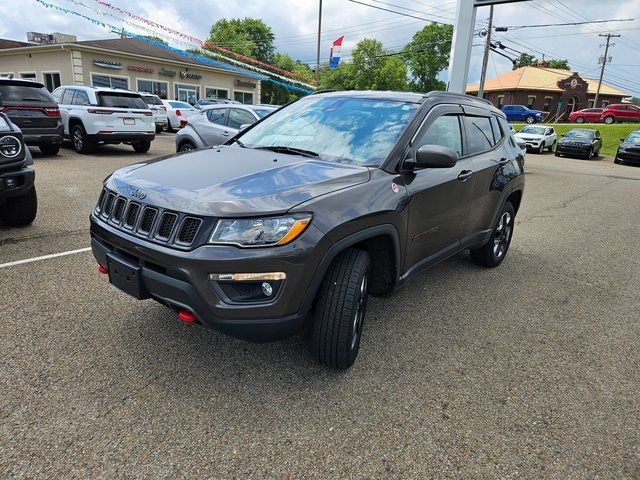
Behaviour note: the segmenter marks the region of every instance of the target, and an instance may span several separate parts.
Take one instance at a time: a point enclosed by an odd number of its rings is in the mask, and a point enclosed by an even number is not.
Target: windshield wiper
[[[286,153],[297,154],[309,157],[319,157],[319,154],[313,151],[286,146],[261,146],[259,147],[254,147],[252,148],[263,150],[267,150],[282,153]]]
[[[246,147],[243,142],[242,142],[238,139],[233,139],[233,142],[238,144],[241,148],[246,148]]]
[[[22,98],[21,101],[32,101],[39,102],[41,103],[45,101],[43,99],[35,98]]]

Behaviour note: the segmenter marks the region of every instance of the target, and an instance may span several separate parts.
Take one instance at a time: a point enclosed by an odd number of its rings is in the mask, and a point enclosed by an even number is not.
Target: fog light
[[[17,182],[15,178],[8,178],[6,179],[5,180],[5,184],[8,189],[13,188],[15,188],[17,184]]]
[[[273,289],[270,283],[266,282],[263,282],[261,286],[262,291],[265,296],[270,297],[273,293]]]

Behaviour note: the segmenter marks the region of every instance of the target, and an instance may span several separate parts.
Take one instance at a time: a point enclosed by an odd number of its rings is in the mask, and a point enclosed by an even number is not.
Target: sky
[[[494,25],[510,27],[507,33],[494,33],[494,39],[519,52],[531,53],[537,57],[568,59],[573,71],[595,79],[599,74],[598,57],[604,54],[604,39],[597,35],[604,32],[618,33],[623,37],[612,40],[615,45],[609,51],[613,63],[607,65],[604,81],[640,98],[640,0],[532,0],[495,6]],[[201,39],[207,39],[211,25],[221,18],[248,17],[260,18],[274,29],[276,49],[306,63],[315,64],[319,0],[255,0],[231,1],[209,0],[108,0],[111,4],[158,23]],[[348,59],[356,43],[363,38],[377,38],[388,50],[398,50],[411,40],[412,35],[431,21],[454,23],[457,2],[453,0],[357,0],[365,3],[419,17],[414,18],[376,9],[347,0],[323,0],[321,57],[327,61],[332,40],[344,34],[343,58]],[[26,31],[49,33],[56,31],[77,35],[79,40],[110,38],[116,37],[109,30],[78,17],[58,12],[34,0],[0,0],[0,37],[26,41]],[[42,0],[140,34],[150,33],[123,21],[140,23],[101,5],[95,0]],[[471,60],[469,83],[477,83],[480,75],[483,38],[477,37]],[[510,61],[492,53],[488,65],[488,78],[511,70]],[[602,24],[525,28],[514,27],[593,20],[628,19],[635,20]],[[478,8],[476,27],[479,31],[486,23],[490,7]],[[504,50],[509,55],[518,56],[513,50]],[[188,47],[175,43],[178,48]]]

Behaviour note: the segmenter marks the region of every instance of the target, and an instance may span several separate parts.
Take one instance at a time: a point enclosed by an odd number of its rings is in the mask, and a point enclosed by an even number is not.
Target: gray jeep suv
[[[311,352],[317,361],[331,368],[346,369],[355,361],[361,340],[368,295],[385,296],[397,290],[419,272],[467,248],[476,263],[490,268],[499,265],[507,254],[524,188],[521,151],[515,143],[504,114],[485,101],[469,96],[437,92],[426,94],[351,91],[313,94],[294,102],[240,132],[225,145],[183,153],[122,168],[107,178],[91,217],[91,245],[101,273],[107,274],[112,285],[139,299],[152,298],[177,311],[181,321],[200,324],[249,341],[268,341],[288,337],[309,322]]]

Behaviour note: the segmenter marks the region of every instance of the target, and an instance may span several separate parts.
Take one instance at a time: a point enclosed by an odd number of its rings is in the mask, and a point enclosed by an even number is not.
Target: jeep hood
[[[107,187],[129,198],[139,199],[142,203],[202,216],[250,216],[283,213],[295,206],[318,196],[369,181],[370,173],[367,167],[347,165],[296,155],[244,148],[223,146],[188,152],[128,166],[116,171],[107,181]]]

